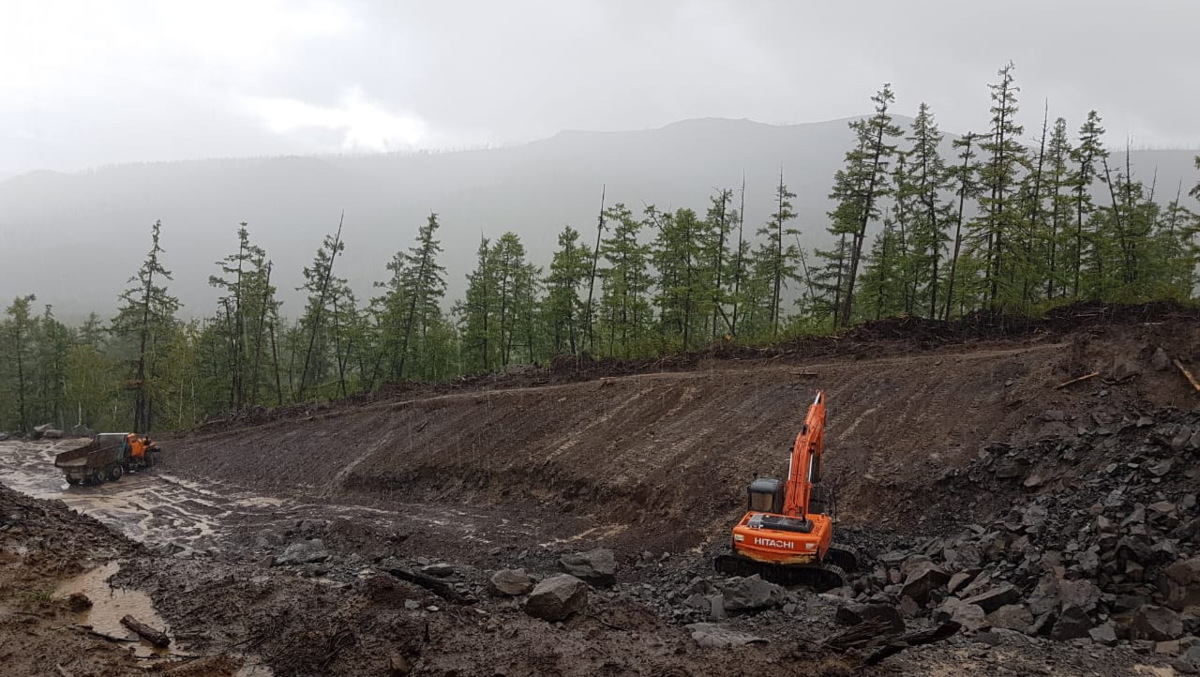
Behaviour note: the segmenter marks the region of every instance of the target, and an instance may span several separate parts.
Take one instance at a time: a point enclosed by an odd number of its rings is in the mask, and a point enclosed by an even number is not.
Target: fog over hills
[[[438,212],[451,300],[460,297],[481,236],[497,237],[508,229],[522,236],[533,262],[548,266],[558,232],[569,223],[593,240],[602,186],[606,186],[608,204],[624,202],[637,212],[648,203],[663,208],[691,207],[702,213],[718,188],[739,189],[745,175],[746,227],[750,233],[767,219],[781,168],[792,192],[806,247],[827,245],[827,194],[852,138],[845,120],[779,127],[745,120],[703,119],[676,123],[660,129],[628,132],[564,132],[548,139],[510,148],[430,154],[339,157],[290,157],[121,165],[72,174],[37,172],[0,180],[0,299],[36,292],[39,304],[52,303],[60,317],[76,319],[92,309],[107,317],[149,246],[149,225],[161,218],[166,265],[174,274],[173,292],[182,299],[184,317],[213,313],[217,293],[206,283],[218,260],[234,249],[237,223],[247,221],[254,239],[271,257],[286,316],[296,316],[302,296],[294,290],[325,233],[332,233],[344,208],[346,252],[337,265],[363,300],[373,295],[372,282],[386,278],[386,264],[396,250],[407,247],[430,211]],[[1133,151],[1134,174],[1149,183],[1156,170],[1159,201],[1173,200],[1180,179],[1188,186],[1195,184],[1194,151]],[[896,117],[905,128],[911,120]]]

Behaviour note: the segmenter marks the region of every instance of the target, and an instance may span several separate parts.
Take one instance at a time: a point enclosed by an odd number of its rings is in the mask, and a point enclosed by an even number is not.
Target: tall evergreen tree
[[[974,251],[986,261],[984,271],[989,305],[996,308],[1002,305],[1001,293],[1004,289],[1005,277],[1010,274],[1009,266],[1016,266],[1013,254],[1015,247],[1009,241],[1010,236],[1015,238],[1021,226],[1021,216],[1015,196],[1022,168],[1027,164],[1027,150],[1019,139],[1025,128],[1015,123],[1018,110],[1017,94],[1019,90],[1013,79],[1014,66],[1011,62],[998,72],[1000,81],[991,85],[992,119],[990,133],[981,140],[980,150],[987,157],[979,175],[982,191],[979,201],[981,216],[972,223]]]
[[[341,238],[342,224],[341,219],[335,235],[326,235],[311,264],[303,269],[304,282],[296,291],[307,291],[308,296],[304,313],[300,319],[299,326],[306,338],[307,344],[302,353],[298,384],[295,391],[295,399],[302,402],[309,387],[321,384],[329,374],[331,367],[330,354],[336,334],[331,331],[330,314],[337,311],[333,307],[338,299],[345,299],[348,294],[347,281],[332,274],[336,259],[344,251],[345,245]]]
[[[166,283],[173,279],[170,271],[164,268],[160,256],[166,252],[160,245],[161,221],[156,221],[151,230],[152,245],[142,266],[129,281],[138,283],[121,294],[118,315],[112,320],[112,332],[118,337],[133,344],[134,353],[131,362],[133,377],[128,386],[133,392],[133,430],[146,433],[154,429],[156,397],[162,366],[162,355],[176,322],[175,314],[181,305],[177,299],[169,294]]]
[[[567,225],[558,237],[558,250],[554,253],[547,280],[548,294],[545,304],[546,323],[551,334],[551,349],[555,354],[569,353],[573,355],[578,353],[582,346],[582,333],[586,330],[584,316],[586,309],[580,296],[580,288],[589,275],[591,263],[591,253],[586,245],[580,243],[580,233]]]
[[[789,282],[798,280],[799,250],[793,239],[799,235],[799,230],[787,225],[797,217],[790,199],[797,197],[785,186],[782,170],[777,188],[775,210],[767,224],[756,232],[762,239],[755,254],[756,275],[767,281],[770,289],[770,297],[768,307],[770,337],[778,336],[782,317],[783,293]]]
[[[1074,175],[1073,191],[1075,195],[1075,221],[1073,251],[1073,273],[1072,296],[1079,298],[1082,290],[1081,283],[1084,266],[1085,242],[1087,238],[1084,230],[1093,207],[1090,189],[1098,174],[1098,167],[1107,157],[1108,153],[1102,142],[1105,131],[1101,124],[1101,119],[1097,112],[1092,109],[1080,129],[1078,143],[1072,155],[1078,168]],[[1099,265],[1098,250],[1094,245],[1093,268]],[[1099,244],[1093,238],[1093,245]]]
[[[6,319],[0,326],[6,360],[10,377],[9,397],[16,403],[15,422],[20,430],[28,432],[35,425],[31,422],[33,391],[32,369],[34,361],[34,343],[33,336],[35,332],[36,318],[31,311],[32,302],[37,299],[33,294],[14,298],[13,302],[5,309]]]
[[[939,287],[943,273],[941,267],[949,238],[946,227],[951,220],[948,204],[942,196],[951,189],[950,175],[940,152],[943,136],[927,104],[921,103],[907,140],[912,144],[908,154],[909,177],[906,182],[914,204],[911,233],[912,250],[915,258],[914,283],[924,286],[923,295],[928,301],[928,317],[936,317],[940,308]]]
[[[416,244],[406,252],[397,252],[386,268],[393,274],[389,281],[380,285],[387,289],[383,297],[376,302],[382,306],[382,316],[378,323],[383,332],[380,355],[389,364],[388,373],[390,380],[397,381],[407,378],[415,363],[421,363],[427,356],[425,342],[431,329],[441,323],[440,301],[444,298],[446,287],[445,268],[437,262],[442,250],[436,235],[439,225],[436,213],[431,213],[425,225],[419,229]]]
[[[948,275],[945,308],[943,319],[949,320],[956,297],[956,285],[960,277],[959,265],[964,241],[965,206],[968,199],[973,199],[979,195],[980,187],[979,178],[980,168],[976,160],[975,149],[978,136],[973,133],[968,133],[961,138],[954,140],[953,145],[961,149],[957,157],[960,162],[948,170],[956,187],[955,191],[957,204],[954,217],[954,231],[953,244]]]
[[[618,203],[605,212],[606,222],[613,224],[609,237],[602,239],[599,253],[605,264],[600,273],[602,285],[598,322],[602,327],[607,339],[606,353],[611,356],[629,357],[647,351],[646,341],[652,316],[649,297],[651,279],[648,268],[649,247],[639,242],[639,235],[644,226],[623,203]]]
[[[863,254],[869,223],[879,216],[878,201],[889,194],[888,172],[890,159],[896,154],[897,146],[892,141],[902,134],[902,129],[893,123],[889,110],[895,97],[888,83],[873,98],[875,113],[868,118],[853,120],[849,124],[856,137],[855,147],[846,153],[844,168],[837,173],[830,197],[836,204],[830,229],[831,234],[840,241],[846,235],[845,253],[848,259],[844,262],[827,259],[826,270],[835,264],[839,271],[838,298],[840,309],[834,324],[849,325],[853,308],[855,284]],[[834,252],[841,252],[844,248],[839,246]]]

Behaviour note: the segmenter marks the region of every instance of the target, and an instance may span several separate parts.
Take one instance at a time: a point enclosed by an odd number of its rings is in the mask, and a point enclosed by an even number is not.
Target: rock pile
[[[944,476],[939,485],[947,491],[984,493],[1010,500],[1011,507],[986,524],[969,525],[957,534],[930,539],[915,551],[890,552],[879,557],[876,569],[854,585],[860,602],[892,603],[913,616],[931,615],[935,620],[954,620],[967,629],[1004,628],[1058,640],[1086,638],[1109,646],[1122,641],[1157,643],[1154,649],[1184,655],[1200,636],[1200,509],[1197,505],[1200,481],[1200,413],[1169,410],[1150,416],[1140,414],[1118,421],[1098,415],[1072,429],[1061,413],[1047,412],[1045,419],[1059,434],[1026,447],[992,444],[966,470]]]

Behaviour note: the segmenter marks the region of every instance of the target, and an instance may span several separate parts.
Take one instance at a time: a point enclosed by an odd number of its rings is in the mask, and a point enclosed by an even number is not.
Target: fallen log
[[[1198,392],[1200,392],[1200,382],[1198,382],[1195,376],[1187,369],[1183,365],[1178,359],[1174,359],[1173,361],[1175,365],[1187,379],[1194,389]]]
[[[165,648],[170,645],[171,639],[167,634],[141,622],[129,614],[121,618],[120,623],[156,647]]]
[[[905,634],[873,651],[864,658],[864,664],[869,666],[875,665],[889,657],[911,647],[934,643],[945,640],[957,633],[962,626],[954,621],[948,621],[933,628]]]
[[[392,567],[384,570],[395,577],[417,585],[429,590],[434,594],[443,599],[460,604],[473,604],[475,600],[463,595],[457,591],[449,584],[437,578],[401,567]]]
[[[1060,389],[1070,385],[1090,379],[1097,376],[1101,373],[1097,371],[1063,382],[1053,388],[1056,389]]]

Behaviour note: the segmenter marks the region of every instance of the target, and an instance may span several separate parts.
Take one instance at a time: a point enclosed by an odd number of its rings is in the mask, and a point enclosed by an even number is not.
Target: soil
[[[444,387],[397,387],[389,395],[214,419],[190,434],[163,440],[162,466],[97,487],[68,487],[52,465],[53,454],[82,441],[0,442],[0,497],[0,629],[7,674],[384,675],[728,675],[763,672],[795,675],[877,674],[1097,675],[1174,674],[1171,658],[1134,643],[1057,642],[1016,632],[961,632],[950,640],[906,651],[874,667],[857,667],[854,657],[811,648],[839,629],[832,618],[844,599],[799,589],[788,591],[788,606],[733,616],[722,623],[769,641],[735,648],[702,648],[686,625],[706,617],[683,604],[691,586],[717,584],[710,563],[743,505],[745,484],[761,474],[783,474],[798,422],[817,389],[827,392],[829,414],[824,481],[838,492],[839,539],[864,547],[869,564],[888,550],[924,548],[929,538],[1007,517],[1008,509],[1098,470],[1088,464],[1053,466],[1054,482],[1026,490],[969,481],[1002,445],[1032,449],[1067,428],[1074,436],[1200,405],[1200,398],[1174,366],[1162,369],[1156,350],[1200,368],[1200,320],[1188,309],[1169,306],[1131,310],[1079,305],[1037,323],[1005,323],[982,317],[958,326],[907,319],[871,324],[836,339],[810,339],[764,353],[724,346],[670,363],[575,363]],[[514,599],[489,595],[486,580],[496,569],[520,567],[539,578],[556,573],[558,556],[595,547],[613,548],[619,568],[615,587],[592,589],[586,611],[557,624],[531,618]],[[116,562],[112,596],[148,594],[140,613],[163,625],[175,639],[170,654],[148,654],[88,633],[64,600],[71,579]],[[447,562],[450,582],[467,601],[452,601],[386,572]],[[317,539],[325,554],[308,562],[280,564],[287,546]],[[1095,371],[1098,376],[1059,388],[1062,383]]]

